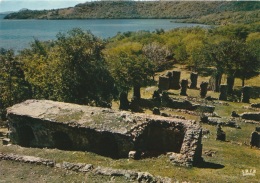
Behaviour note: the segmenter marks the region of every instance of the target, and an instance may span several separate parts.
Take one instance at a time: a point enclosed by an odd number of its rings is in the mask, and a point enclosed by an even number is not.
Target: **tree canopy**
[[[106,53],[106,59],[109,66],[109,69],[118,86],[121,91],[129,91],[131,87],[138,87],[147,85],[151,81],[154,74],[154,67],[155,67],[154,63],[143,54],[143,47],[140,43],[134,42],[130,42],[128,43],[122,44],[112,48],[106,50],[105,55]]]
[[[5,109],[10,106],[23,101],[31,96],[29,83],[25,80],[24,73],[22,68],[22,64],[14,54],[14,50],[7,50],[1,49],[0,52],[0,114],[2,118],[5,118]]]
[[[60,33],[57,35],[57,39],[50,44],[41,42],[35,40],[30,49],[25,50],[21,55],[21,59],[23,60],[24,64],[25,75],[31,84],[33,89],[33,96],[36,98],[45,98],[54,100],[84,104],[100,105],[105,102],[111,102],[114,85],[113,79],[107,69],[107,67],[102,54],[102,50],[104,47],[104,42],[89,32],[85,32],[80,29],[74,29],[66,33]]]

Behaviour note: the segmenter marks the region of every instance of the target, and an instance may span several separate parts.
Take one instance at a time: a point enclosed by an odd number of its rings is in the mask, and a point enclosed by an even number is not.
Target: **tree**
[[[204,58],[202,53],[204,49],[206,40],[205,32],[199,28],[195,28],[194,30],[186,29],[187,33],[185,37],[182,40],[182,41],[185,46],[186,54],[187,54],[187,58],[186,62],[188,66],[189,68],[190,66],[191,70],[198,72],[200,69],[204,67]]]
[[[154,68],[155,66],[153,62],[146,57],[143,53],[143,47],[140,43],[132,42],[127,42],[129,43],[122,44],[112,48],[108,48],[105,52],[107,62],[109,66],[109,69],[118,86],[121,91],[129,91],[132,86],[134,89],[134,95],[138,100],[140,97],[140,87],[148,84],[152,81],[152,77],[154,74]]]
[[[80,29],[74,29],[65,33],[59,33],[57,36],[57,40],[53,41],[50,45],[37,41],[32,45],[30,49],[25,52],[21,56],[25,64],[25,73],[28,80],[32,85],[34,89],[34,97],[38,98],[42,98],[74,103],[83,104],[88,104],[102,106],[107,103],[110,103],[113,97],[114,87],[114,82],[108,71],[107,67],[101,51],[104,47],[104,42],[89,32],[85,32]]]
[[[241,47],[242,48],[240,52],[241,58],[237,64],[237,71],[236,76],[242,79],[242,86],[246,85],[245,84],[245,80],[255,76],[259,74],[260,64],[260,34],[258,33],[251,33],[253,34],[249,35],[245,43],[242,44]]]
[[[57,70],[56,63],[57,65],[57,59],[55,62],[52,58],[51,50],[53,49],[53,44],[52,46],[46,43],[47,42],[42,42],[36,39],[31,43],[30,48],[29,48],[22,50],[19,56],[19,57],[23,64],[23,69],[25,76],[26,80],[30,83],[31,86],[32,98],[39,99],[48,99],[57,100],[55,94],[57,91],[55,92],[55,87],[59,82],[58,78],[53,76],[58,73]]]
[[[226,73],[227,77],[228,90],[231,94],[234,83],[234,78],[239,76],[242,80],[242,84],[244,87],[244,80],[256,75],[255,74],[259,71],[259,54],[257,57],[257,52],[253,51],[257,48],[259,51],[259,43],[251,42],[247,44],[242,40],[229,39],[231,40],[223,40],[218,43],[208,44],[206,51],[208,55],[208,64],[216,67],[216,71],[218,78],[217,76],[216,84],[219,86],[222,74]]]
[[[241,42],[237,40],[223,40],[217,43],[208,44],[206,47],[205,51],[207,52],[208,64],[209,66],[213,66],[216,68],[215,79],[215,91],[219,92],[219,86],[221,82],[222,75],[225,73],[230,77],[234,77],[234,75],[236,71],[236,63],[240,58],[240,46]]]
[[[15,57],[14,52],[13,50],[7,50],[1,49],[0,54],[0,110],[1,118],[5,118],[6,108],[11,106],[22,101],[31,97],[30,88],[30,87],[29,83],[25,81],[24,73],[22,69],[22,64],[19,60],[18,62],[16,55]]]
[[[57,47],[58,45],[58,57],[60,61],[61,84],[61,88],[60,92],[64,101],[80,103],[85,104],[89,103],[93,100],[98,104],[103,101],[110,102],[113,89],[113,80],[108,72],[107,67],[103,58],[102,51],[104,47],[104,43],[98,38],[89,32],[86,33],[79,29],[74,29],[65,34],[58,34]]]
[[[215,29],[214,28],[214,33],[216,34],[220,34],[231,38],[232,39],[236,39],[245,40],[247,37],[250,31],[248,27],[246,25],[234,24],[230,24],[232,25],[220,26]]]
[[[173,63],[173,56],[169,49],[161,44],[156,42],[154,42],[144,46],[142,50],[144,55],[155,65],[154,70],[155,68],[154,72],[162,71],[168,69],[166,68],[172,67]]]

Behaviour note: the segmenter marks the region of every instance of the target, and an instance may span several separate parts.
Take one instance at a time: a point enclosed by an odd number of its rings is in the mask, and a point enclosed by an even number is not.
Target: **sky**
[[[22,10],[20,9],[26,8],[32,10],[55,9],[60,8],[72,7],[76,5],[76,4],[83,3],[91,0],[0,0],[0,12],[17,11]]]

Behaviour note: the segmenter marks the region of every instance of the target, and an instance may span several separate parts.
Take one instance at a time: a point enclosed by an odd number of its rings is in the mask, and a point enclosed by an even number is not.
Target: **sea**
[[[29,47],[31,42],[35,39],[43,41],[51,40],[56,39],[56,35],[60,32],[64,33],[74,28],[80,28],[83,30],[90,30],[94,35],[104,39],[115,36],[118,32],[139,31],[143,30],[148,31],[154,31],[157,29],[161,29],[168,30],[180,27],[187,27],[202,26],[204,27],[208,25],[185,23],[178,23],[171,19],[94,19],[72,20],[37,20],[33,19],[17,20],[11,20],[3,19],[5,15],[1,14],[0,17],[0,48],[11,49],[18,51]]]

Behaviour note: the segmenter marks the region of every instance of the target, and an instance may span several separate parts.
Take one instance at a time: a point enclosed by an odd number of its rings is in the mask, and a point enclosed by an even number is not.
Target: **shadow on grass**
[[[221,169],[225,167],[226,166],[219,164],[210,162],[206,162],[204,161],[199,164],[195,166],[198,168],[202,168],[217,169]]]

